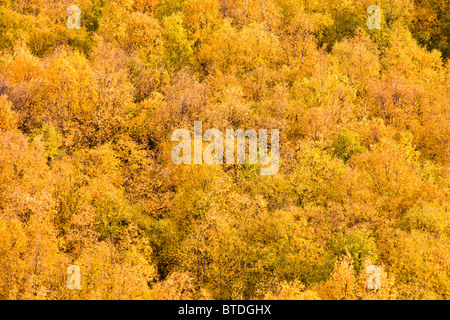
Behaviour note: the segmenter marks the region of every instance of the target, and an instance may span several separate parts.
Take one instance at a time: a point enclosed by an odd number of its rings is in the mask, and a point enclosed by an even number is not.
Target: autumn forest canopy
[[[0,0],[0,299],[450,299],[450,2],[446,0],[97,0]],[[180,127],[193,131],[194,121],[202,121],[204,129],[279,129],[279,171],[273,175],[260,175],[261,164],[173,164],[171,133]],[[77,265],[81,271],[81,290],[69,290],[66,284],[68,266]],[[368,265],[380,266],[381,289],[366,290]],[[373,4],[381,9],[380,29],[368,29],[366,9]],[[80,7],[81,28],[67,28],[69,5]]]

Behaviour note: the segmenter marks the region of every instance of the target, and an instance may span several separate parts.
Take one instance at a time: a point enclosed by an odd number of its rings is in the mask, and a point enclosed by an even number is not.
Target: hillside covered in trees
[[[450,299],[450,34],[450,2],[446,0],[100,0],[0,0],[0,299]],[[204,129],[279,129],[279,171],[273,175],[260,175],[260,164],[173,164],[171,133],[180,127],[193,131],[194,121],[202,121]],[[381,266],[381,290],[365,290],[367,265]],[[81,289],[69,290],[66,285],[69,265],[80,266]],[[367,8],[373,4],[381,8],[381,29],[369,29]],[[69,5],[79,6],[81,28],[68,28]]]

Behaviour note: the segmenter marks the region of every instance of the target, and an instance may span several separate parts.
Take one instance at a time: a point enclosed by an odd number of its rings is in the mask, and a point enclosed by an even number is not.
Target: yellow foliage
[[[353,262],[349,252],[340,259],[335,262],[334,270],[329,279],[319,287],[318,292],[321,299],[326,300],[356,300],[361,294],[361,289],[359,286],[352,263]]]
[[[409,0],[322,0],[81,0],[77,1],[6,0],[0,4],[0,299],[278,299],[283,300],[450,299],[449,224],[450,184],[450,54],[447,1]],[[204,134],[207,129],[278,129],[280,133],[280,163],[277,175],[260,176],[261,164],[174,165],[171,135],[178,128],[192,132],[194,121],[202,121]],[[71,264],[81,268],[81,289],[69,289],[67,269]],[[81,28],[67,29],[68,5],[80,6]],[[367,28],[368,6],[377,4],[381,11],[380,29]],[[374,270],[381,287],[367,288],[368,272]]]

